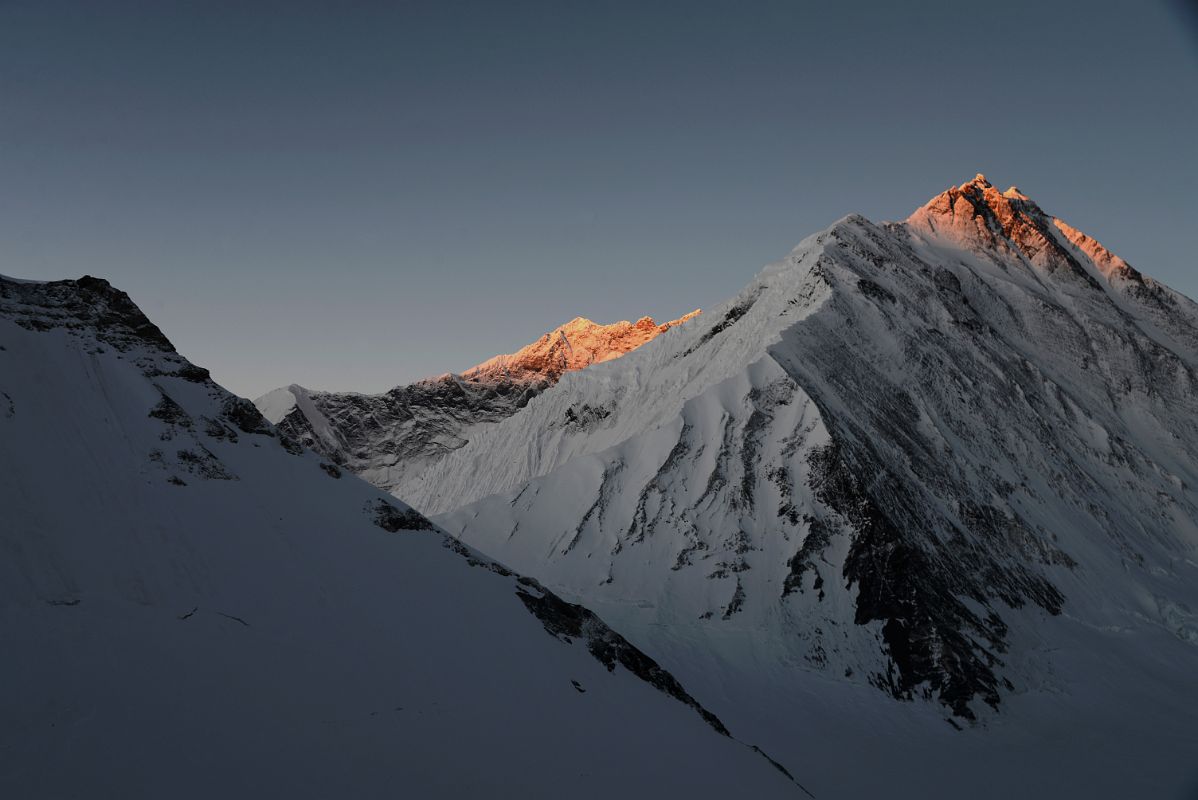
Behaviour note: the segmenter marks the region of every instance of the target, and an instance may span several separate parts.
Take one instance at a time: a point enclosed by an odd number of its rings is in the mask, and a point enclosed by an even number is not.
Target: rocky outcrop
[[[22,327],[40,331],[62,329],[96,337],[100,341],[122,352],[142,345],[156,352],[174,353],[174,347],[158,327],[151,322],[124,292],[116,289],[106,280],[87,276],[74,280],[39,282],[8,279],[0,275],[0,311]]]

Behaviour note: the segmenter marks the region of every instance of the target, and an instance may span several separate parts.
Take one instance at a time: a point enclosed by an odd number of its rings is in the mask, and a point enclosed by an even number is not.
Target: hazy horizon
[[[1000,188],[1013,184],[1144,271],[1192,297],[1198,296],[1190,246],[1197,169],[1198,105],[1184,98],[1198,71],[1193,32],[1177,3],[1015,3],[996,9],[947,3],[810,10],[775,2],[583,6],[545,3],[363,5],[350,14],[321,3],[270,4],[0,3],[0,274],[43,280],[96,274],[129,293],[187,356],[235,392],[251,397],[292,381],[313,388],[375,392],[512,351],[577,315],[603,323],[649,315],[660,321],[722,302],[802,239],[852,212],[879,221],[901,219],[937,193],[982,171]]]

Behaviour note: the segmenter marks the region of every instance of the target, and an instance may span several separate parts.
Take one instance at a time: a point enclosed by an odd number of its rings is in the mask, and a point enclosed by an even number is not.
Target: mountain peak
[[[991,248],[1012,245],[1035,232],[1042,233],[1047,219],[1038,206],[1015,187],[1001,193],[983,174],[978,173],[973,179],[944,191],[915,212],[906,220],[909,227],[937,237],[955,240],[960,244],[982,245]]]
[[[988,180],[984,174],[979,172],[974,178],[961,184],[955,189],[961,193],[979,192],[984,196],[987,189],[997,191],[995,186]],[[1017,186],[1012,185],[1006,190],[998,194],[1008,200],[1030,201],[1029,197],[1023,193]]]
[[[987,179],[984,174],[979,172],[975,176],[972,180],[962,184],[959,189],[963,191],[970,186],[977,186],[983,188],[989,188],[993,186]]]
[[[1070,274],[1086,281],[1099,275],[1110,280],[1114,273],[1134,281],[1142,277],[1122,259],[1085,234],[1044,211],[1015,185],[1001,192],[980,172],[973,179],[944,191],[912,214],[906,222],[909,229],[928,238],[945,242],[971,250],[994,253],[1001,257],[1021,255],[1034,267],[1044,272]]]
[[[562,374],[616,358],[644,344],[669,329],[691,319],[701,312],[696,310],[677,319],[659,324],[651,317],[643,316],[635,322],[621,321],[604,325],[579,316],[543,335],[536,341],[513,353],[494,357],[464,372],[463,377],[470,380],[504,377],[515,380],[555,382]]]
[[[151,322],[126,293],[115,288],[106,280],[86,275],[77,279],[40,282],[0,276],[0,313],[9,315],[18,325],[29,330],[46,330],[58,328],[74,331],[95,331],[101,340],[121,351],[147,345],[166,354],[175,354],[175,348],[158,327]]]

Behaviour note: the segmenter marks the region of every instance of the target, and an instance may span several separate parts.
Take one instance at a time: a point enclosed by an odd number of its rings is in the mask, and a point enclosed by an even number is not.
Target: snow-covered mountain
[[[725,305],[613,362],[563,376],[557,384],[404,483],[405,498],[462,540],[598,610],[714,704],[713,709],[798,766],[818,796],[1195,796],[1198,784],[1198,305],[1144,275],[1013,188],[1001,193],[981,175],[936,197],[902,223],[877,224],[854,215],[807,239]],[[845,768],[850,751],[864,768]]]
[[[264,416],[283,432],[399,498],[416,475],[468,441],[477,430],[508,417],[524,407],[531,398],[557,382],[563,374],[615,359],[700,314],[697,310],[678,319],[659,324],[649,317],[603,325],[579,316],[512,354],[496,356],[458,375],[447,374],[396,387],[380,395],[312,391],[295,384],[270,392],[254,401]]]
[[[593,615],[447,537],[416,512],[281,435],[245,400],[232,396],[182,357],[126,296],[99,279],[45,283],[0,280],[0,720],[0,797],[165,797],[257,796],[550,797],[801,795],[801,789],[753,748],[739,742],[669,674]]]

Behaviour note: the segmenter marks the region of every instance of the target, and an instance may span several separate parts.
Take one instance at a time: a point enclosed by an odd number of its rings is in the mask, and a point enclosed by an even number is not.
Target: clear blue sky
[[[725,299],[802,238],[852,211],[880,220],[902,218],[935,193],[982,170],[997,184],[1012,183],[1146,272],[1198,296],[1194,243],[1198,204],[1198,59],[1193,21],[1179,4],[1144,2],[708,2],[249,3],[0,1],[0,273],[42,279],[98,274],[128,291],[186,354],[234,391],[250,396],[284,383],[368,391],[472,364],[525,343],[578,314],[602,321],[642,316],[669,317]]]

